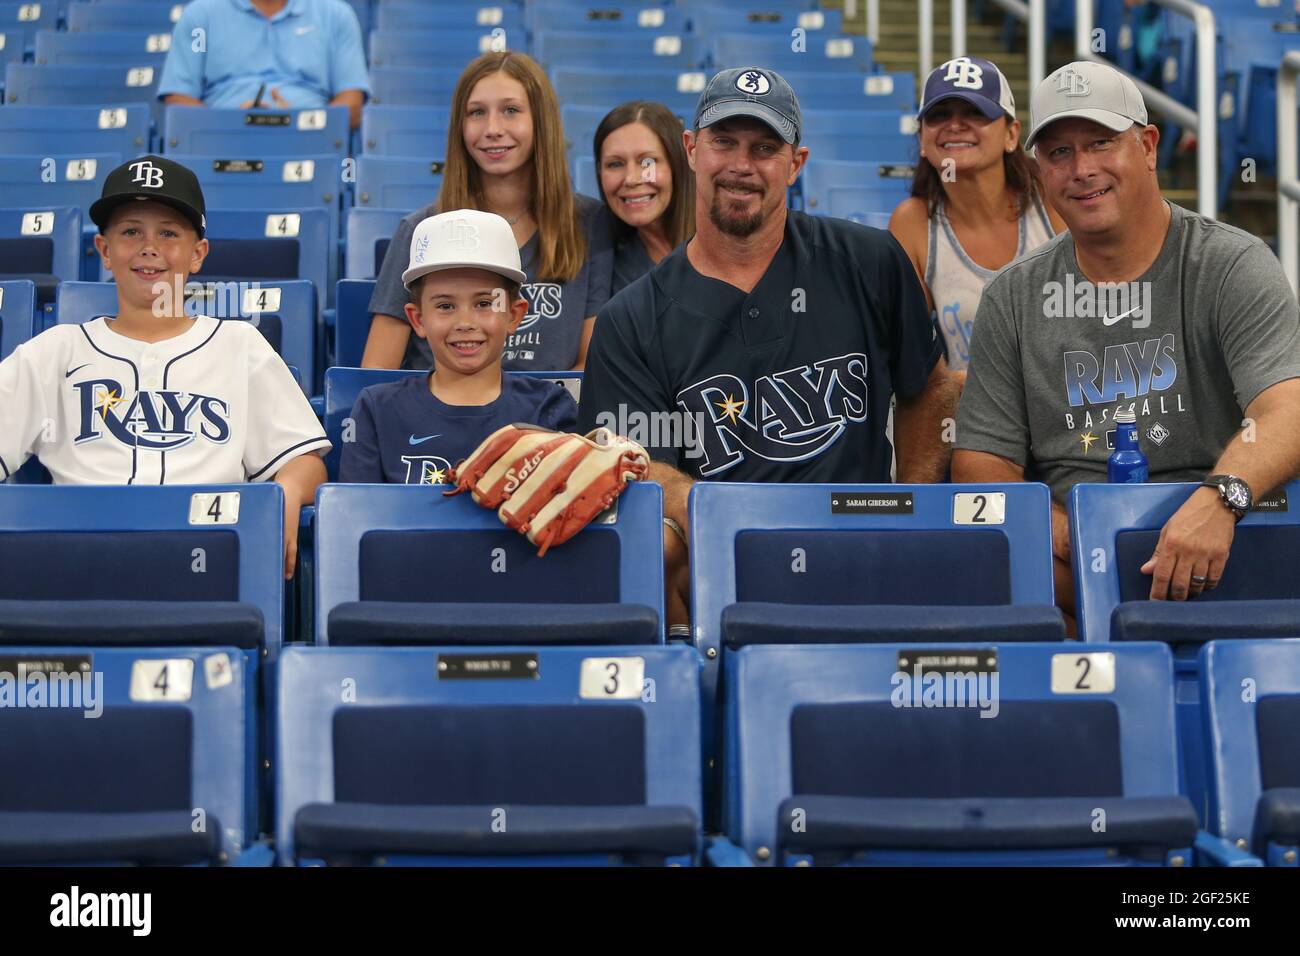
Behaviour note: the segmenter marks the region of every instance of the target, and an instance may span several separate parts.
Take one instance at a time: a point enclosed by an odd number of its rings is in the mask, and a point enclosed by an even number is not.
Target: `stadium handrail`
[[[866,0],[865,31],[873,50],[878,46],[880,30],[879,6],[880,0]],[[843,16],[846,21],[852,20],[856,16],[857,8],[857,0],[844,0],[844,11]]]
[[[1196,127],[1197,133],[1197,212],[1210,218],[1217,218],[1216,170],[1217,166],[1216,28],[1213,10],[1204,5],[1190,0],[1149,0],[1154,4],[1192,19],[1195,25],[1197,62],[1196,91],[1196,110],[1191,109],[1091,50],[1094,19],[1093,0],[1075,0],[1075,54],[1078,59],[1101,62],[1125,73],[1139,88],[1147,105],[1184,127]]]
[[[1045,0],[991,0],[995,4],[1028,24],[1028,81],[1031,94],[1045,76],[1046,40],[1046,23]],[[921,76],[927,76],[932,68],[932,36],[933,0],[920,0],[918,7],[918,23],[921,48]],[[956,58],[967,54],[967,0],[951,0],[951,56]]]
[[[1300,243],[1300,228],[1297,223],[1297,213],[1300,200],[1300,180],[1297,175],[1297,102],[1296,85],[1300,72],[1300,50],[1292,50],[1285,53],[1278,69],[1276,101],[1277,119],[1277,168],[1278,252],[1287,278],[1293,290],[1300,289],[1300,266],[1297,262],[1297,248]]]

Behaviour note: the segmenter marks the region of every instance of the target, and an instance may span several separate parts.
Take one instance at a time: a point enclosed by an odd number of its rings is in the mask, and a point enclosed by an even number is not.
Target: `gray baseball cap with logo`
[[[723,120],[738,117],[751,117],[769,125],[788,144],[797,145],[801,137],[801,110],[795,93],[786,81],[775,71],[754,67],[722,70],[709,81],[697,104],[693,125],[696,130],[705,128]]]
[[[1032,149],[1037,139],[1047,126],[1059,120],[1074,117],[1094,121],[1116,132],[1122,132],[1134,124],[1148,125],[1148,114],[1141,92],[1128,76],[1105,64],[1089,61],[1076,61],[1062,67],[1043,80],[1033,92],[1030,109],[1030,131],[1026,141],[1026,149]]]

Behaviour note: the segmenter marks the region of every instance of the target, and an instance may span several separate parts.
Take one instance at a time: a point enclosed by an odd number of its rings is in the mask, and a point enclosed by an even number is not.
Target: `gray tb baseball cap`
[[[709,81],[696,106],[693,128],[699,130],[726,119],[737,117],[751,117],[769,125],[788,144],[797,145],[801,137],[801,113],[797,97],[787,82],[777,72],[755,67],[722,70]]]
[[[1116,132],[1122,132],[1134,124],[1148,125],[1148,114],[1141,92],[1129,77],[1110,66],[1093,61],[1076,61],[1058,69],[1039,84],[1031,96],[1030,129],[1026,142],[1026,149],[1032,149],[1037,138],[1048,125],[1062,119],[1076,117],[1094,121]]]

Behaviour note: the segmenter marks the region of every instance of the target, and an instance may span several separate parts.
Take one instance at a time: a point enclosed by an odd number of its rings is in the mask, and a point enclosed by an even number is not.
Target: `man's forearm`
[[[171,105],[201,106],[205,105],[201,100],[184,94],[174,93],[164,97],[164,105]]]
[[[361,90],[346,90],[341,92],[328,102],[330,106],[338,105],[347,106],[349,110],[350,128],[357,129],[360,125],[365,96]]]
[[[323,460],[316,453],[308,453],[292,460],[283,466],[276,475],[275,480],[284,490],[287,501],[296,501],[299,507],[313,503],[317,487],[326,480],[327,475]]]
[[[1213,474],[1235,474],[1247,483],[1257,498],[1300,474],[1300,406],[1275,401],[1265,409],[1252,416],[1253,406],[1247,413],[1248,424],[1230,440],[1214,467]]]
[[[909,401],[899,399],[895,410],[894,431],[897,460],[897,480],[901,483],[936,483],[944,480],[948,472],[952,450],[945,433],[954,418],[961,391],[960,383],[945,370],[936,372],[924,392]]]
[[[688,499],[694,480],[672,466],[656,461],[651,461],[647,475],[648,478],[659,483],[663,487],[664,505],[664,515],[677,523],[685,532],[688,528]]]

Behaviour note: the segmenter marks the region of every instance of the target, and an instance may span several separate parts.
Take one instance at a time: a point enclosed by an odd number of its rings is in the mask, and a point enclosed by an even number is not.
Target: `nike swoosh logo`
[[[83,363],[85,364],[76,367],[70,370],[65,373],[65,379],[71,376],[81,369],[86,367],[91,363]]]
[[[417,438],[412,433],[408,440],[410,445],[414,446],[441,436],[438,434],[431,435],[421,438]]]
[[[1103,316],[1102,318],[1104,325],[1108,327],[1136,312],[1141,307],[1135,307],[1122,314],[1112,317]]]

